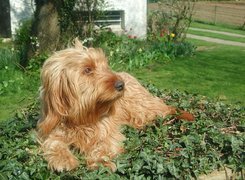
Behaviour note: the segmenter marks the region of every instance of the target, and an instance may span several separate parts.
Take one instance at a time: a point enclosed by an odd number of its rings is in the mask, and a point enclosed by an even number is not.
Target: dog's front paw
[[[59,158],[55,157],[55,158],[48,162],[48,167],[51,169],[55,171],[61,172],[65,171],[69,171],[78,167],[78,163],[79,164],[76,158],[69,156],[60,156]]]
[[[50,156],[48,159],[48,164],[49,168],[55,171],[61,172],[65,171],[69,171],[74,169],[78,167],[79,163],[77,159],[70,153],[68,154],[63,154],[59,156],[52,156],[54,157]]]

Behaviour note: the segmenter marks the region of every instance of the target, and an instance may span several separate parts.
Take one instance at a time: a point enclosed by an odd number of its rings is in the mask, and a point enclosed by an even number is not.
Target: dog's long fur
[[[44,63],[41,74],[42,85],[40,89],[40,96],[42,104],[42,116],[38,123],[38,134],[40,139],[44,157],[48,162],[49,168],[58,171],[71,170],[79,166],[77,158],[71,153],[70,148],[75,148],[85,155],[87,165],[91,168],[96,168],[100,163],[110,168],[114,171],[116,167],[112,160],[114,157],[123,152],[122,141],[125,139],[119,128],[123,125],[129,125],[136,128],[141,128],[150,123],[158,116],[163,117],[167,115],[176,113],[176,109],[167,105],[159,98],[152,95],[132,76],[124,72],[118,73],[111,71],[108,65],[106,57],[101,49],[85,48],[77,39],[74,47],[57,52],[53,55]],[[193,120],[193,116],[183,110],[181,116],[189,120]]]

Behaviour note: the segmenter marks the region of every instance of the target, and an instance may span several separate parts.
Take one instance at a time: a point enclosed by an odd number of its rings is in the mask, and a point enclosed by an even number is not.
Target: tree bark
[[[31,36],[36,37],[37,37],[37,43],[38,52],[41,53],[51,52],[56,50],[59,42],[60,33],[60,29],[58,15],[58,7],[60,6],[57,6],[59,2],[58,0],[36,0],[36,9],[32,26],[32,31]],[[33,48],[31,43],[28,54],[28,57],[32,56],[35,52],[37,49]]]

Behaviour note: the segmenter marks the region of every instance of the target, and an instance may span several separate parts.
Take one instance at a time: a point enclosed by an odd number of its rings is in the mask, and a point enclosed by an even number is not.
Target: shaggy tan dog
[[[49,168],[58,171],[71,170],[79,166],[77,158],[71,153],[70,148],[75,148],[85,155],[87,166],[91,168],[96,168],[100,163],[115,171],[116,167],[111,159],[123,152],[122,142],[125,138],[120,129],[122,125],[129,125],[137,128],[141,128],[154,120],[157,116],[164,117],[167,115],[176,113],[175,108],[168,106],[160,99],[151,95],[135,78],[125,72],[117,73],[110,70],[107,60],[101,49],[85,48],[77,39],[74,47],[57,52],[53,55],[45,62],[41,73],[42,85],[40,89],[41,93],[42,109],[42,117],[38,123],[38,133],[44,157],[48,162]],[[184,118],[188,120],[193,120],[193,115],[183,111],[179,118]]]

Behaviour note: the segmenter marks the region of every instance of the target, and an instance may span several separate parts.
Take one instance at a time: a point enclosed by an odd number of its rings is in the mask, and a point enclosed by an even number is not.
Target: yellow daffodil
[[[174,35],[176,34],[172,33],[169,35],[173,38],[176,36]]]

